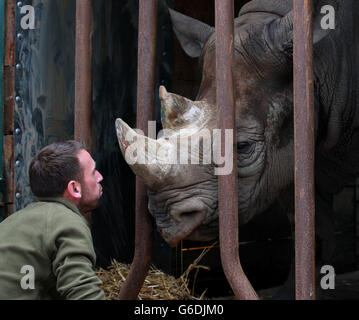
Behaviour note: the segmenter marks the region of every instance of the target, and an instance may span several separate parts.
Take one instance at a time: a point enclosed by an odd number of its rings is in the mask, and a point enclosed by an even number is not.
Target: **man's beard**
[[[79,206],[83,212],[87,212],[91,211],[95,209],[99,206],[101,196],[99,194],[98,197],[93,199],[90,199],[89,194],[90,194],[89,190],[86,185],[82,184],[82,197],[80,201]]]

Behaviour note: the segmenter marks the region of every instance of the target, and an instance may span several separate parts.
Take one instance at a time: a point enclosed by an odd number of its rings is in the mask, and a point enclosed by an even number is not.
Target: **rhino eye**
[[[237,145],[237,152],[240,153],[245,153],[249,151],[251,147],[251,144],[248,142],[238,142]]]

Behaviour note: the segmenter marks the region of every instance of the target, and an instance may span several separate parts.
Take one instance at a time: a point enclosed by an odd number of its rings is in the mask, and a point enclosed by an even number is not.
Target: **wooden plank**
[[[6,0],[5,3],[5,60],[4,65],[7,66],[14,66],[15,64],[15,36],[16,32],[15,21],[15,5],[16,1],[10,0]]]
[[[10,204],[14,202],[14,136],[12,135],[8,135],[4,137],[4,175],[5,185],[4,202],[8,204]]]
[[[16,1],[8,0],[4,0],[5,7],[4,18],[4,77],[3,90],[4,88],[3,113],[3,160],[3,175],[5,183],[5,191],[3,195],[3,201],[5,205],[3,216],[4,219],[14,212],[14,139],[13,133],[14,129],[14,120],[15,78],[14,70],[15,60],[15,38],[16,34],[15,17],[15,9]]]
[[[4,217],[3,217],[4,219],[8,217],[9,216],[14,213],[14,204],[5,204],[4,213]]]
[[[12,135],[14,130],[14,102],[15,96],[14,98],[15,93],[14,86],[15,85],[14,78],[14,67],[10,66],[5,66],[4,71],[4,112],[3,110],[4,118],[4,135]]]

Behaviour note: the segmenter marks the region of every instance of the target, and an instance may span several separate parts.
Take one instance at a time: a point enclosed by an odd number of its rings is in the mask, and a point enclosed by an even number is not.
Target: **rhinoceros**
[[[284,208],[291,208],[292,197],[285,196],[293,194],[294,167],[293,97],[293,9],[292,0],[253,0],[243,6],[234,21],[234,44],[233,69],[235,96],[239,215],[239,223],[244,224],[279,201]],[[204,161],[205,145],[201,143],[190,149],[189,158],[194,149],[199,155],[199,164],[168,161],[188,154],[177,151],[181,136],[193,137],[214,143],[213,131],[217,128],[216,83],[215,57],[216,35],[213,27],[177,12],[170,10],[174,30],[185,52],[192,57],[198,57],[201,65],[202,77],[199,91],[194,101],[160,88],[162,124],[165,131],[158,139],[143,137],[120,119],[116,119],[116,128],[120,147],[124,156],[133,141],[142,138],[145,145],[143,149],[145,161],[128,161],[133,171],[148,186],[149,210],[155,219],[159,231],[169,244],[176,245],[181,239],[200,240],[210,240],[218,237],[218,207],[216,163]],[[357,31],[359,33],[359,2],[354,0],[336,1],[329,0],[316,3],[314,17],[315,141],[316,223],[326,225],[321,234],[323,241],[328,241],[333,231],[330,221],[332,196],[353,181],[359,170],[359,68]],[[321,28],[321,5],[331,5],[335,12],[335,30]]]

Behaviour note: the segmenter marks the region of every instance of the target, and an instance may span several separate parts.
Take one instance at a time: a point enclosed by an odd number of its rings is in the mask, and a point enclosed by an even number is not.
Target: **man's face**
[[[87,212],[92,210],[98,207],[99,201],[102,195],[102,187],[100,183],[103,179],[102,175],[96,170],[96,164],[89,153],[85,150],[81,150],[77,155],[81,167],[83,171],[83,176],[81,182],[80,180],[81,186],[82,197],[79,204],[79,208],[81,212]]]

